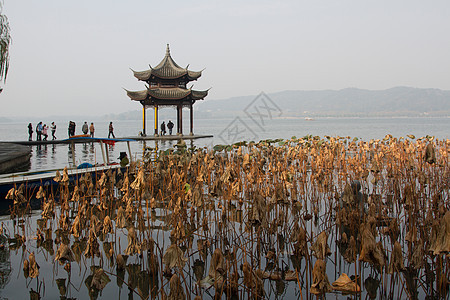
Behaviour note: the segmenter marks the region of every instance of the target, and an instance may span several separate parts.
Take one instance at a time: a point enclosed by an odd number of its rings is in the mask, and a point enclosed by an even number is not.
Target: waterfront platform
[[[25,170],[29,167],[30,163],[31,152],[31,148],[26,146],[14,143],[6,142],[0,142],[0,174],[4,173],[15,172]]]
[[[108,152],[103,150],[103,144],[113,144],[117,142],[127,142],[130,157],[132,157],[131,149],[129,143],[135,141],[177,141],[181,139],[186,140],[192,140],[204,138],[210,138],[214,136],[210,135],[173,135],[155,136],[132,136],[112,139],[104,138],[93,138],[81,136],[68,139],[40,141],[8,141],[0,142],[0,174],[7,173],[24,171],[28,169],[30,165],[31,151],[31,146],[63,144],[68,144],[74,146],[74,144],[87,143],[92,143],[97,142],[102,144],[102,155],[105,163],[109,162]],[[73,163],[75,166],[75,156],[73,156]]]
[[[62,144],[81,143],[85,143],[97,141],[110,141],[114,142],[137,141],[149,141],[172,140],[181,140],[179,139],[188,140],[192,140],[204,138],[212,138],[214,135],[170,135],[158,136],[151,135],[147,136],[133,136],[118,138],[110,139],[101,137],[92,139],[93,138],[85,138],[81,137],[58,140],[36,141],[5,141],[2,143],[9,144],[16,144],[28,146],[37,145],[45,145]]]

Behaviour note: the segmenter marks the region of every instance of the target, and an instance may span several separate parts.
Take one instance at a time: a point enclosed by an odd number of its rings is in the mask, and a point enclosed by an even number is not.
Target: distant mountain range
[[[450,116],[450,91],[435,89],[425,89],[405,87],[396,87],[385,90],[369,90],[350,88],[339,90],[297,91],[285,91],[267,94],[267,97],[281,109],[283,117],[324,116],[379,116]],[[241,115],[257,96],[244,96],[218,100],[211,100],[199,101],[196,105],[197,114],[214,118]]]
[[[395,117],[403,116],[410,117],[450,117],[450,91],[437,89],[426,89],[406,87],[396,87],[391,89],[381,90],[369,90],[353,88],[338,90],[297,91],[293,90],[274,93],[264,94],[267,103],[273,103],[282,111],[274,117],[288,118],[303,117]],[[194,107],[194,114],[196,119],[205,118],[233,118],[237,116],[245,117],[245,109],[257,103],[255,99],[262,95],[250,95],[217,100],[207,98],[201,101],[197,101]],[[142,118],[142,111],[138,109],[118,114],[110,114],[87,118],[91,120],[138,120]],[[0,117],[0,123],[17,121],[34,122],[42,119],[42,117]],[[175,118],[176,114],[175,109],[163,109],[158,113],[161,120],[167,120]],[[71,119],[76,120],[85,120],[84,116],[51,116],[46,119],[67,121]],[[148,119],[153,119],[153,111],[147,109]],[[189,115],[186,110],[184,116]]]

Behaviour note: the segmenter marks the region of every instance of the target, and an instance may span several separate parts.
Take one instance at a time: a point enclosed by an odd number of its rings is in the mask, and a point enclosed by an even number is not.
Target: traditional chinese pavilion
[[[166,54],[162,61],[156,66],[144,71],[133,71],[135,77],[139,80],[147,83],[147,89],[140,91],[130,91],[126,90],[127,94],[131,100],[139,102],[143,107],[143,134],[146,135],[146,108],[150,107],[154,107],[154,134],[158,136],[158,108],[170,106],[176,107],[177,111],[177,134],[182,135],[182,108],[187,106],[190,110],[190,134],[193,135],[193,104],[198,100],[202,100],[208,95],[208,90],[202,91],[193,90],[186,87],[188,82],[196,80],[201,76],[202,71],[192,71],[187,69],[189,65],[185,68],[180,67],[172,58],[170,54],[169,44],[167,44]]]

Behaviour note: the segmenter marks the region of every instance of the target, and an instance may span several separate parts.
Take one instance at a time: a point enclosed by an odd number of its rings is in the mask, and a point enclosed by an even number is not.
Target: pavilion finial
[[[168,43],[167,45],[166,52],[166,56],[170,56],[170,48]]]

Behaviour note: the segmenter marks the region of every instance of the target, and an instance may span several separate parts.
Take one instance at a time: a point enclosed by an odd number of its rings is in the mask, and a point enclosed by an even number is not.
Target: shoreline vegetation
[[[9,199],[14,202],[11,212],[11,220],[2,224],[2,252],[7,251],[20,275],[8,275],[23,281],[33,299],[64,297],[86,298],[115,297],[126,287],[125,292],[143,299],[256,299],[281,298],[311,299],[333,293],[333,297],[345,299],[348,294],[367,299],[446,299],[449,291],[450,259],[449,164],[450,140],[431,137],[395,137],[388,135],[383,139],[365,141],[350,137],[310,136],[300,138],[242,142],[231,145],[217,145],[212,148],[188,148],[181,140],[175,148],[163,151],[147,148],[142,159],[132,164],[125,173],[105,173],[97,179],[87,176],[71,187],[64,174],[54,177],[60,184],[57,191],[50,192],[41,187],[36,197],[42,201],[40,216],[31,216],[29,209],[29,200],[19,187],[10,191]],[[48,276],[55,278],[57,286],[43,283]],[[53,274],[42,274],[41,270],[53,270]],[[5,285],[4,291],[14,294]]]

